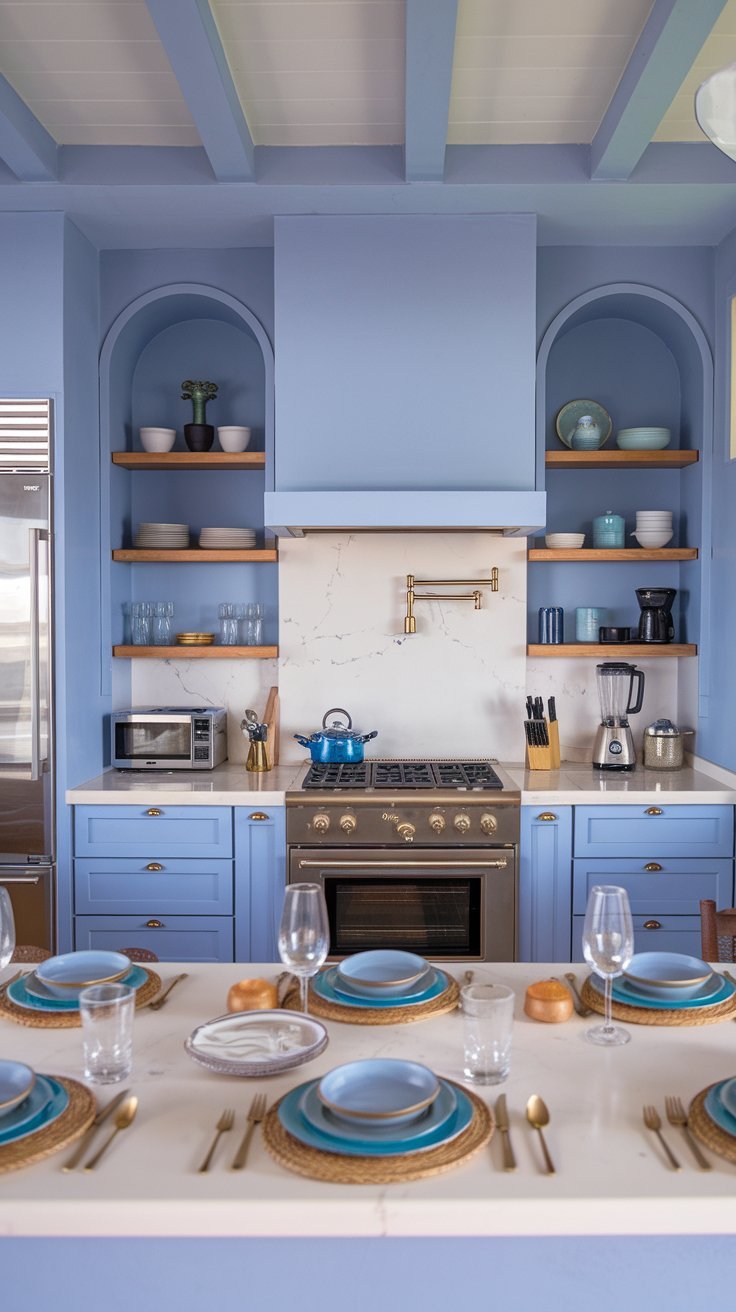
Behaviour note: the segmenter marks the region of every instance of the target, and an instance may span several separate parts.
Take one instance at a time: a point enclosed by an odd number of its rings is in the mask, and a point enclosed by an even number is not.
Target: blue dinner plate
[[[716,1005],[729,999],[736,990],[734,985],[716,973],[702,988],[696,996],[680,1000],[672,1000],[653,997],[649,994],[641,993],[631,984],[621,977],[614,979],[612,994],[614,1000],[627,1005],[646,1008],[672,1010],[696,1008]],[[604,981],[595,974],[590,974],[591,984],[600,994],[604,993]]]
[[[410,1143],[424,1147],[424,1141],[445,1124],[457,1109],[457,1100],[453,1086],[440,1079],[440,1089],[436,1099],[426,1111],[412,1122],[399,1125],[376,1125],[370,1129],[370,1141],[376,1143]],[[340,1120],[332,1115],[320,1100],[317,1091],[318,1080],[303,1087],[303,1093],[299,1103],[299,1109],[306,1121],[316,1130],[327,1137],[351,1143],[366,1140],[366,1130]]]
[[[0,1135],[0,1146],[23,1138],[43,1128],[58,1118],[67,1107],[69,1100],[65,1087],[52,1077],[37,1075],[35,1085],[28,1098],[12,1113],[3,1119]]]
[[[345,1006],[368,1007],[373,1008],[403,1006],[412,1006],[433,999],[445,991],[448,983],[447,978],[441,970],[434,969],[434,981],[419,994],[406,997],[393,997],[389,999],[376,999],[350,995],[338,991],[335,985],[337,967],[332,967],[316,976],[313,981],[313,990],[323,999]]]
[[[315,1080],[299,1086],[289,1092],[279,1104],[278,1113],[282,1126],[295,1138],[306,1145],[321,1150],[349,1156],[388,1157],[420,1152],[450,1141],[467,1129],[473,1119],[473,1108],[469,1099],[461,1089],[455,1086],[456,1108],[447,1120],[419,1142],[404,1136],[389,1142],[379,1140],[374,1136],[350,1139],[342,1139],[315,1127],[305,1116],[300,1107],[302,1096],[319,1082]]]
[[[733,1116],[736,1117],[736,1078],[730,1078],[723,1082],[720,1092],[721,1100],[726,1109],[730,1111]]]
[[[398,1000],[401,1004],[407,1001],[425,997],[429,988],[434,984],[436,977],[436,972],[433,967],[428,966],[419,979],[402,990],[395,993],[376,990],[370,991],[342,976],[338,968],[335,973],[332,985],[336,993],[347,999],[361,998],[372,1002],[390,1000],[393,1004]]]
[[[707,1093],[704,1102],[705,1111],[716,1125],[730,1135],[736,1137],[736,1118],[725,1105],[723,1099],[723,1087],[730,1082],[722,1081],[710,1088]]]
[[[8,986],[6,991],[11,1000],[19,1006],[31,1010],[49,1011],[58,1012],[79,1011],[78,999],[67,1001],[41,995],[31,991],[35,982],[29,986],[33,976],[19,978]],[[148,978],[146,971],[139,966],[134,965],[121,982],[138,989]]]

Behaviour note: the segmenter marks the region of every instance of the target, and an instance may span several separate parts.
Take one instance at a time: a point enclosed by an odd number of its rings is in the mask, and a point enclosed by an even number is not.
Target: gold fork
[[[245,1165],[252,1136],[256,1126],[263,1120],[266,1112],[266,1094],[259,1094],[254,1097],[247,1116],[248,1126],[231,1166],[232,1171],[242,1169]]]
[[[225,1109],[217,1122],[215,1134],[209,1149],[204,1159],[198,1169],[199,1174],[208,1171],[215,1150],[220,1137],[223,1133],[232,1129],[234,1121],[234,1109]]]
[[[673,1096],[666,1096],[665,1103],[667,1118],[670,1124],[681,1127],[697,1163],[701,1170],[711,1170],[711,1164],[705,1157],[689,1129],[687,1114],[680,1098]]]
[[[661,1133],[661,1119],[655,1107],[651,1105],[648,1105],[643,1108],[643,1116],[646,1127],[656,1134],[673,1170],[678,1171],[681,1169],[681,1165],[669,1147]]]

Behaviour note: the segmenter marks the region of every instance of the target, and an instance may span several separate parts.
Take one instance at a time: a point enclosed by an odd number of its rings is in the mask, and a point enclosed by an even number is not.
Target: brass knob
[[[661,872],[663,868],[662,865],[656,862],[649,862],[644,865],[644,870],[648,872]]]
[[[312,825],[315,831],[320,834],[325,834],[329,830],[330,824],[330,817],[325,813],[316,813],[313,818]]]
[[[399,837],[403,838],[405,842],[409,842],[413,841],[416,831],[416,827],[412,824],[408,822],[401,822],[396,827],[396,832]]]
[[[662,809],[657,807],[650,807],[646,809],[645,814],[652,816],[659,816],[663,814]]]
[[[496,817],[490,813],[485,813],[481,816],[480,823],[480,828],[483,834],[490,835],[495,833],[498,827],[498,823]]]
[[[537,818],[538,821],[548,822],[552,822],[557,820],[557,816],[553,812],[546,811],[539,814]]]
[[[165,927],[163,922],[157,919],[151,919],[146,922],[146,927],[151,928],[161,928]]]
[[[471,824],[470,817],[465,813],[458,813],[454,818],[454,827],[461,833],[466,833],[469,829]]]
[[[444,816],[436,811],[429,815],[428,821],[429,825],[435,834],[439,835],[444,831],[446,824]]]
[[[162,871],[164,868],[162,864],[155,862],[151,862],[145,867],[147,871],[155,872]]]
[[[146,814],[151,817],[160,816],[162,813],[160,809],[154,807],[147,810]]]
[[[346,813],[341,816],[339,821],[340,827],[345,834],[350,835],[355,831],[357,824],[356,817],[351,813]]]
[[[266,813],[261,811],[257,811],[249,814],[249,820],[254,821],[266,821],[269,819],[269,815]]]
[[[653,919],[644,922],[643,928],[649,930],[654,930],[662,928],[661,922]]]

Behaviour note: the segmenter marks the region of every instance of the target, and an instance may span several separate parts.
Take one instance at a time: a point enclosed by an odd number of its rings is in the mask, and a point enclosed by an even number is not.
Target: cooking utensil
[[[217,1145],[222,1134],[232,1129],[234,1122],[234,1109],[225,1109],[221,1115],[216,1125],[215,1133],[207,1153],[198,1169],[198,1173],[204,1173],[208,1171],[213,1156]]]
[[[671,1166],[673,1170],[678,1171],[682,1169],[681,1165],[667,1144],[661,1132],[661,1119],[655,1107],[651,1105],[648,1105],[643,1108],[643,1116],[646,1127],[656,1134]]]
[[[680,729],[668,719],[658,719],[644,730],[644,768],[664,770],[682,768],[684,761],[684,737],[692,735],[694,730]]]
[[[376,730],[363,735],[355,733],[352,729],[352,719],[348,712],[341,708],[331,708],[322,719],[322,732],[312,733],[308,738],[298,734],[293,735],[298,742],[309,750],[312,761],[319,763],[361,763],[364,758],[364,744],[378,735]],[[341,724],[339,719],[332,720],[331,727],[327,728],[329,718],[336,715],[342,717],[347,723]]]
[[[232,1171],[242,1169],[245,1165],[252,1136],[256,1126],[264,1119],[266,1111],[266,1094],[259,1094],[254,1097],[247,1115],[248,1126],[231,1166]]]
[[[165,1003],[173,988],[181,981],[189,977],[186,972],[182,972],[173,978],[159,995],[152,1000],[148,1005],[150,1009],[155,1011],[160,1009]]]
[[[115,1117],[115,1127],[112,1133],[94,1156],[85,1163],[84,1170],[91,1171],[98,1163],[118,1133],[128,1128],[135,1118],[138,1105],[138,1098],[132,1095],[122,1104]]]
[[[122,1090],[105,1107],[98,1112],[89,1128],[80,1140],[72,1154],[62,1166],[62,1172],[71,1172],[80,1162],[96,1131],[120,1105],[129,1094],[129,1090]]]
[[[550,1118],[548,1110],[544,1102],[539,1095],[532,1095],[529,1099],[526,1106],[526,1116],[529,1124],[539,1133],[547,1174],[555,1174],[555,1168],[547,1147],[543,1132],[543,1128],[549,1124]]]
[[[582,1017],[588,1017],[592,1014],[592,1010],[585,1004],[578,988],[576,977],[573,972],[566,972],[564,977],[568,985],[573,996],[575,1009],[576,1013]]]
[[[495,1106],[495,1118],[501,1137],[504,1171],[513,1171],[517,1169],[517,1165],[510,1138],[509,1120],[505,1094],[501,1094],[497,1100]]]
[[[665,1105],[667,1117],[670,1124],[681,1127],[698,1166],[703,1170],[711,1170],[711,1164],[705,1157],[689,1129],[687,1114],[680,1098],[672,1096],[665,1096]]]

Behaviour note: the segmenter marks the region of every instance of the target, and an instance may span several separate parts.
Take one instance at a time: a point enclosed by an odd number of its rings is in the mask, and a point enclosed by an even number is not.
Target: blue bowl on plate
[[[635,955],[623,973],[625,979],[639,991],[664,999],[685,999],[693,996],[711,979],[713,972],[705,962],[693,956],[672,952],[648,952]]]
[[[437,1097],[440,1089],[439,1081],[433,1071],[419,1063],[395,1059],[368,1059],[351,1062],[335,1068],[322,1077],[317,1086],[317,1094],[322,1104],[334,1116],[348,1123],[365,1127],[388,1124],[400,1125],[411,1121],[422,1115]]]
[[[419,955],[397,950],[373,950],[355,954],[339,963],[337,970],[338,976],[350,984],[354,990],[366,995],[387,997],[400,996],[409,988],[418,982],[429,969],[429,963]]]
[[[0,1060],[0,1119],[4,1117],[11,1112],[30,1095],[35,1083],[36,1077],[32,1068],[25,1064],[10,1060]]]
[[[53,996],[63,1000],[78,999],[81,990],[92,985],[117,982],[130,970],[131,964],[130,958],[121,953],[99,950],[83,950],[55,956],[37,965],[35,975]]]

